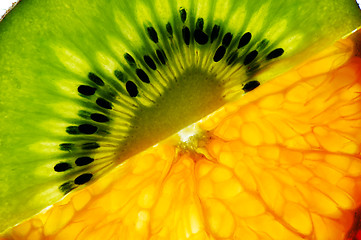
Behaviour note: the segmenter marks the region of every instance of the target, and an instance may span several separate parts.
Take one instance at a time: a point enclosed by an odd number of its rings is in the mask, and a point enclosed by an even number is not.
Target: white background
[[[6,11],[6,10],[10,8],[11,7],[13,2],[17,2],[17,0],[0,0],[0,18]]]

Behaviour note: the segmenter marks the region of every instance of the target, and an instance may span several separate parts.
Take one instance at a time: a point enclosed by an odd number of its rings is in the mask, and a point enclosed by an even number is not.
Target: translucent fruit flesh
[[[293,66],[329,44],[346,35],[361,25],[360,12],[354,0],[298,0],[227,1],[215,0],[202,1],[194,0],[177,1],[173,0],[136,0],[131,2],[124,0],[74,0],[70,1],[48,0],[23,0],[0,22],[0,108],[2,116],[0,120],[0,174],[2,178],[0,182],[0,232],[28,218],[61,199],[72,190],[81,188],[91,183],[129,157],[153,145],[218,108],[228,93],[240,96],[250,89]],[[204,34],[209,34],[215,25],[221,28],[218,38],[204,44]],[[197,87],[182,88],[188,95],[182,94],[173,84],[182,79],[181,87],[192,81]],[[242,47],[238,43],[247,32],[252,33],[252,38],[248,45]],[[235,64],[229,62],[231,49],[238,51],[239,56]],[[228,47],[225,58],[219,61],[216,49],[223,49]],[[187,70],[201,68],[193,79],[189,79]],[[153,58],[157,68],[148,63]],[[242,135],[256,127],[251,125]],[[202,29],[201,40],[196,33]],[[179,96],[187,97],[177,102]],[[233,42],[228,39],[233,33]],[[170,94],[176,89],[178,94]],[[184,10],[187,15],[179,14]]]
[[[352,56],[352,45],[347,42],[342,42],[300,67],[280,77],[249,94],[243,99],[222,109],[199,123],[200,128],[209,133],[205,148],[209,157],[197,153],[177,150],[170,140],[160,144],[134,157],[94,184],[65,198],[47,211],[9,231],[7,239],[79,239],[198,239],[244,239],[251,240],[298,239],[339,240],[344,238],[353,221],[353,213],[360,204],[361,164],[360,154],[361,106],[360,102],[361,82],[361,58]]]

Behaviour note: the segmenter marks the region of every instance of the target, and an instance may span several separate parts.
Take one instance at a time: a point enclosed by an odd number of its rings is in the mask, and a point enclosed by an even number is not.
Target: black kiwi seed
[[[257,56],[258,55],[258,51],[256,50],[254,50],[252,51],[246,55],[245,60],[244,58],[244,63],[242,64],[246,65],[250,64]]]
[[[124,56],[125,59],[130,66],[135,66],[136,64],[134,59],[129,53],[125,53]]]
[[[72,168],[72,167],[69,163],[63,162],[59,163],[54,166],[54,171],[59,172],[63,172],[68,170]]]
[[[252,37],[252,34],[250,32],[246,32],[240,39],[238,46],[238,50],[239,49],[247,45],[250,41]]]
[[[204,25],[204,21],[203,18],[198,18],[196,24],[196,29],[203,30]]]
[[[66,132],[69,134],[73,135],[80,134],[80,133],[77,126],[70,126],[66,128]]]
[[[78,88],[78,92],[81,94],[88,96],[94,95],[97,89],[89,86],[84,85],[80,85]]]
[[[157,68],[155,63],[151,57],[147,55],[146,54],[143,58],[145,62],[148,66],[150,68],[153,70],[157,70],[155,69]]]
[[[208,41],[208,35],[201,30],[197,29],[194,32],[194,37],[196,42],[202,45],[206,44]]]
[[[260,82],[256,81],[258,80],[255,80],[251,81],[245,84],[243,88],[244,91],[247,92],[254,90],[254,89],[260,85]]]
[[[96,104],[101,107],[107,109],[112,109],[112,104],[108,101],[102,98],[98,98],[96,101]]]
[[[90,173],[86,173],[84,174],[83,174],[77,177],[74,181],[75,184],[78,185],[82,185],[90,181],[93,176],[94,175]]]
[[[187,15],[186,10],[184,9],[180,9],[179,13],[180,12],[181,21],[184,23],[186,21]]]
[[[216,25],[214,25],[214,26],[211,33],[211,43],[216,39],[218,38],[220,30],[220,26]]]
[[[126,84],[126,89],[130,96],[132,97],[136,97],[138,95],[138,91],[137,87],[135,83],[131,81],[128,81]]]
[[[118,80],[121,80],[119,81],[124,82],[125,81],[124,76],[122,72],[118,70],[116,70],[115,69],[114,74]]]
[[[148,76],[145,72],[144,70],[140,69],[136,69],[136,73],[138,77],[142,82],[146,83],[150,83],[149,77]]]
[[[59,186],[59,190],[65,195],[71,191],[72,190],[76,188],[73,183],[72,181],[67,181],[69,182],[66,182],[63,184]]]
[[[78,129],[80,133],[87,134],[94,134],[98,129],[97,127],[90,124],[82,124],[78,126]]]
[[[78,166],[84,166],[89,164],[93,162],[94,160],[94,158],[86,157],[80,157],[76,159],[75,164]]]
[[[59,145],[61,151],[72,151],[72,150],[75,146],[74,144],[70,143],[63,143]]]
[[[183,27],[182,32],[183,39],[186,45],[189,45],[190,41],[190,31],[188,27]]]
[[[204,22],[203,18],[198,18],[196,24],[196,30],[194,32],[194,37],[196,42],[202,45],[206,44],[208,41],[208,36],[207,34],[203,32]]]
[[[156,52],[158,58],[160,62],[164,65],[166,64],[166,56],[164,51],[162,50],[157,49]]]
[[[157,33],[153,27],[148,27],[147,30],[149,38],[155,43],[158,43],[158,37]]]
[[[100,86],[104,86],[104,83],[102,79],[95,74],[91,72],[88,74],[88,78],[96,84]]]
[[[228,47],[230,44],[232,40],[233,35],[229,32],[225,34],[222,41],[222,45],[225,47]]]
[[[281,56],[282,54],[283,56],[284,50],[282,48],[278,48],[276,49],[275,49],[269,53],[266,57],[267,60],[273,59]]]
[[[98,143],[94,142],[92,143],[86,143],[82,144],[82,149],[85,150],[90,150],[99,148],[100,146]]]
[[[226,52],[226,48],[224,46],[220,46],[216,51],[216,52],[213,58],[214,62],[217,62],[221,60],[224,56]]]
[[[94,113],[90,115],[90,117],[93,121],[102,123],[110,121],[108,120],[110,119],[106,116],[102,114],[96,113]]]
[[[169,36],[173,36],[173,30],[171,25],[169,21],[166,25],[166,28],[167,32],[171,35]]]

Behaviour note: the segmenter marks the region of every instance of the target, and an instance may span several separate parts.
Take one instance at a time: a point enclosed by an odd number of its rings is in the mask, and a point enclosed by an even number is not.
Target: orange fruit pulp
[[[361,135],[361,57],[355,56],[354,43],[349,39],[339,42],[301,66],[267,83],[246,95],[239,101],[228,105],[169,139],[128,160],[92,185],[67,196],[60,202],[10,230],[2,238],[35,240],[46,239],[98,239],[105,240],[126,239],[130,240],[151,239],[183,239],[196,240],[211,239],[282,240],[313,239],[324,240],[357,239],[359,222],[354,221],[354,214],[361,201],[359,188],[361,184],[361,162],[360,157]]]

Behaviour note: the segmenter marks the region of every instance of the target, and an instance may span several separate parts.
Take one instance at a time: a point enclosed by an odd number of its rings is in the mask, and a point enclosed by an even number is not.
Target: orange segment
[[[361,184],[361,163],[360,159],[361,129],[361,58],[355,57],[349,59],[352,53],[352,43],[340,42],[301,67],[266,84],[235,103],[226,106],[200,122],[199,126],[206,132],[198,151],[177,148],[172,141],[166,141],[128,160],[114,171],[92,185],[67,197],[46,211],[12,229],[5,239],[79,239],[180,239],[202,240],[211,239],[243,239],[252,240],[301,239],[338,240],[344,238],[352,224],[354,211],[361,203],[359,188]]]

